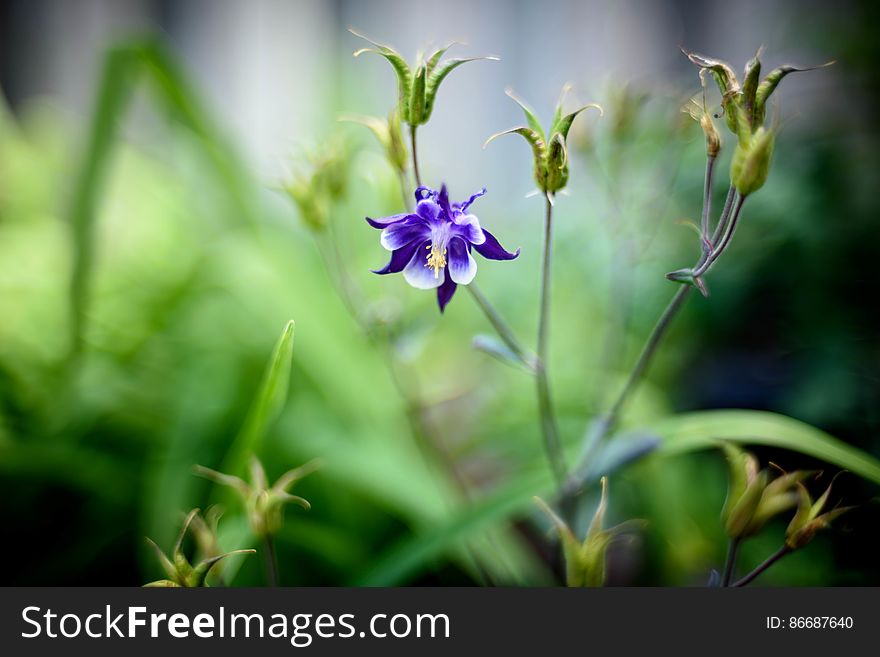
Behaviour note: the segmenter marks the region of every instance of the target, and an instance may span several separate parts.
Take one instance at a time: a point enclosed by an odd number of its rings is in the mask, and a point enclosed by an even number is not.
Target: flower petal
[[[449,201],[447,188],[445,184],[443,184],[438,196],[437,201],[443,213],[445,213],[446,218],[451,221],[453,214]]]
[[[454,232],[462,237],[472,244],[476,245],[483,244],[486,240],[484,233],[480,226],[479,219],[474,215],[469,214],[465,215],[459,215],[454,218],[455,227]]]
[[[386,250],[393,251],[402,248],[402,247],[415,241],[423,241],[430,236],[430,228],[419,217],[414,221],[409,220],[392,224],[385,228],[382,232],[380,239],[380,243]]]
[[[366,221],[372,226],[379,229],[382,229],[389,225],[402,221],[411,217],[415,217],[416,216],[408,212],[382,218],[374,219],[369,217],[365,217]]]
[[[440,205],[432,198],[421,200],[417,203],[416,212],[420,218],[429,223],[436,223],[441,211]]]
[[[449,302],[456,291],[457,285],[450,277],[446,277],[443,284],[437,288],[437,297],[438,303],[441,313],[444,312],[446,306]]]
[[[520,248],[511,253],[505,250],[494,236],[487,229],[481,229],[485,237],[485,242],[481,244],[475,244],[473,248],[485,258],[495,260],[511,260],[516,258],[520,253]]]
[[[467,244],[461,237],[453,237],[448,244],[448,263],[447,268],[451,279],[456,283],[466,285],[470,283],[476,275],[477,267],[477,263],[471,255]]]
[[[478,192],[470,196],[468,200],[459,205],[458,208],[462,213],[466,212],[467,208],[478,198],[488,193],[485,187]]]
[[[418,289],[431,289],[439,287],[445,281],[445,268],[439,271],[439,275],[435,275],[434,269],[426,266],[427,262],[428,248],[430,245],[430,240],[419,243],[410,260],[403,271],[404,278],[410,285]]]
[[[383,268],[375,270],[370,270],[374,273],[382,275],[401,272],[408,263],[412,259],[413,255],[421,245],[419,241],[415,241],[399,249],[393,251],[390,260]]]

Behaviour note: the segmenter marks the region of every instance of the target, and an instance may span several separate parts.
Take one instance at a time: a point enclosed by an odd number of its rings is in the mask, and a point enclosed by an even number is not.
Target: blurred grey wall
[[[762,0],[723,1],[567,0],[536,2],[525,0],[448,0],[443,2],[416,0],[5,0],[0,11],[0,86],[15,109],[40,96],[49,96],[79,117],[89,113],[102,52],[108,44],[134,31],[155,30],[165,34],[179,53],[218,118],[261,176],[278,176],[280,161],[300,144],[320,140],[336,120],[328,107],[382,115],[392,106],[396,84],[387,63],[368,55],[354,61],[350,55],[362,42],[345,31],[350,26],[394,45],[410,58],[424,46],[459,39],[469,44],[455,47],[460,55],[497,54],[503,61],[474,63],[455,72],[446,83],[432,123],[421,136],[434,161],[455,162],[454,178],[470,180],[477,169],[502,165],[520,144],[503,144],[483,152],[480,147],[487,135],[520,122],[517,109],[502,92],[511,85],[546,116],[565,81],[575,81],[578,100],[597,100],[609,78],[651,85],[676,83],[684,95],[697,89],[693,67],[678,53],[679,44],[725,58],[741,66],[760,44],[766,44],[768,65],[789,61],[817,63],[834,57],[822,43],[833,23],[825,20],[842,9],[829,3],[799,3]],[[824,76],[805,76],[796,84],[782,86],[782,107],[791,96],[834,107],[834,94],[826,91],[842,73],[833,70]],[[527,170],[512,182],[506,191],[529,187]]]

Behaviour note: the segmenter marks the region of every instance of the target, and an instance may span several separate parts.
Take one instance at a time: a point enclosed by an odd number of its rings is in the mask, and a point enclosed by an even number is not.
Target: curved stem
[[[536,384],[539,411],[545,450],[558,485],[563,487],[567,477],[567,470],[556,423],[547,373],[548,329],[550,302],[550,282],[552,266],[552,204],[548,195],[546,205],[544,232],[544,243],[542,263],[539,318],[537,340]]]
[[[706,259],[693,271],[694,278],[698,278],[707,272],[728,246],[732,238],[738,224],[738,220],[746,197],[736,194],[727,224],[724,228],[724,232],[719,242],[713,243],[713,249]]]
[[[740,543],[740,539],[731,539],[728,546],[728,550],[724,570],[722,577],[722,587],[729,587],[734,574]]]
[[[265,557],[267,584],[272,587],[277,587],[279,584],[277,558],[273,538],[270,534],[266,534],[263,538],[263,542]]]
[[[526,351],[521,345],[510,327],[491,304],[476,285],[473,282],[466,286],[478,305],[485,315],[499,336],[505,344],[527,368],[534,369],[533,359],[528,355]]]
[[[417,149],[417,126],[413,125],[410,125],[410,134],[411,142],[412,160],[414,175],[417,187],[421,187],[422,185],[418,162]]]
[[[769,568],[780,559],[792,551],[787,545],[783,545],[780,549],[768,558],[751,572],[731,585],[734,587],[744,587]]]
[[[612,430],[626,402],[646,371],[659,345],[669,328],[673,320],[683,305],[692,287],[688,285],[681,285],[659,318],[641,352],[636,363],[625,384],[608,414],[606,423],[607,427],[606,431]]]

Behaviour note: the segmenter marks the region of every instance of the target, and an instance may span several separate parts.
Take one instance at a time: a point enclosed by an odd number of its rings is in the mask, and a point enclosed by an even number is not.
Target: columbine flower
[[[475,199],[486,193],[485,188],[461,204],[450,204],[446,187],[444,184],[439,192],[426,187],[419,187],[414,194],[417,202],[415,212],[400,214],[378,219],[365,218],[370,225],[383,231],[379,243],[393,254],[385,267],[372,271],[381,275],[402,272],[408,284],[420,289],[436,289],[441,313],[453,296],[458,284],[466,285],[472,282],[478,266],[471,253],[472,248],[485,258],[495,260],[511,260],[519,256],[519,249],[512,253],[505,250],[490,232],[482,228],[477,217],[468,213],[468,209]]]

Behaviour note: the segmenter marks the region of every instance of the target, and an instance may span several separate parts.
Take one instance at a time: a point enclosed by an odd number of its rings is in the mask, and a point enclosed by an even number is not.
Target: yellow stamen
[[[441,269],[445,267],[447,263],[446,258],[447,251],[445,247],[442,249],[433,243],[426,246],[426,248],[429,252],[427,256],[427,261],[424,267],[429,267],[434,269],[434,278],[438,280]]]

